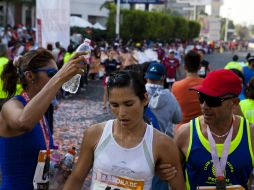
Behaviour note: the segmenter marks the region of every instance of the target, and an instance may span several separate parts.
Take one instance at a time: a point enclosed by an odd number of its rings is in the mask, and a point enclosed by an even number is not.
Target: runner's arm
[[[178,147],[180,158],[181,164],[183,165],[185,161],[185,155],[187,151],[184,150],[188,150],[184,147],[188,147],[189,143],[185,143],[189,141],[189,124],[184,124],[176,131],[176,135],[174,139]],[[176,174],[178,171],[176,167],[173,164],[171,164],[162,163],[157,166],[156,167],[156,173],[162,180],[169,181],[174,178]],[[183,149],[181,148],[182,146],[183,148]],[[183,140],[185,139],[186,141]]]

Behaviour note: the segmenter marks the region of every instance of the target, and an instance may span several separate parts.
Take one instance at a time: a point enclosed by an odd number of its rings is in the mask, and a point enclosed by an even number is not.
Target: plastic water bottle
[[[52,180],[51,179],[52,183],[50,185],[50,189],[55,190],[62,189],[69,175],[70,175],[73,168],[75,159],[76,149],[77,148],[73,147],[72,148],[68,150],[68,152],[61,161],[59,166],[56,170],[56,171]]]
[[[61,155],[59,154],[58,147],[57,145],[54,145],[54,149],[51,156],[50,165],[50,178],[52,178],[55,174],[56,170],[59,168],[61,159]]]
[[[77,92],[79,87],[81,75],[80,74],[76,74],[76,75],[72,77],[69,81],[65,82],[62,87],[63,90],[71,93],[74,94]],[[86,39],[85,39],[83,43],[76,49],[76,52],[87,52],[86,55],[84,55],[85,58],[87,63],[89,63],[91,54],[91,49],[92,49],[90,45],[91,41],[92,40]]]
[[[74,165],[76,150],[76,148],[75,147],[71,147],[73,148],[69,149],[67,154],[66,154],[61,162],[61,165],[62,169],[69,171],[71,171]]]

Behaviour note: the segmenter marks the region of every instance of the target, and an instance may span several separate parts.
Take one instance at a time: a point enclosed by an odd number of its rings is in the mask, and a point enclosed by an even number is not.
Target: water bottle
[[[67,171],[71,171],[74,165],[76,150],[75,146],[74,148],[73,146],[72,148],[68,150],[67,154],[66,154],[61,162],[61,165],[62,169],[66,170]]]
[[[65,82],[62,87],[63,90],[71,93],[74,94],[77,92],[79,87],[81,75],[80,74],[76,74],[76,75],[72,77],[69,81]],[[85,58],[87,63],[89,63],[91,54],[91,49],[92,49],[90,45],[91,41],[92,40],[86,39],[85,39],[83,43],[76,49],[76,52],[87,52],[86,55],[84,55]]]
[[[71,147],[73,148],[69,149],[67,153],[61,161],[58,168],[56,169],[55,174],[52,180],[51,181],[49,190],[50,189],[55,190],[59,190],[63,188],[63,186],[65,183],[69,175],[70,175],[73,168],[75,159],[76,149],[75,147]]]
[[[57,145],[54,145],[54,149],[51,156],[50,165],[50,178],[53,178],[57,169],[59,168],[61,159],[61,155],[59,154],[58,147]]]

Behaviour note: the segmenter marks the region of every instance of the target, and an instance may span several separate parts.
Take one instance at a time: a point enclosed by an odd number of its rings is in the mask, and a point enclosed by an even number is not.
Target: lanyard
[[[40,119],[39,124],[40,122],[40,126],[42,130],[43,135],[46,148],[47,152],[47,156],[51,155],[50,154],[50,150],[49,148],[50,144],[50,140],[48,128],[45,118],[45,117],[44,115],[42,119]],[[27,93],[23,91],[21,94],[21,95],[25,100],[27,103],[31,100],[30,99]]]
[[[212,160],[216,171],[216,177],[225,177],[224,174],[224,173],[226,166],[228,155],[229,150],[232,137],[233,132],[233,128],[234,118],[233,118],[230,131],[224,143],[223,151],[222,154],[221,159],[219,159],[216,147],[216,144],[214,139],[212,136],[209,126],[207,124],[207,130],[209,143],[211,151]]]

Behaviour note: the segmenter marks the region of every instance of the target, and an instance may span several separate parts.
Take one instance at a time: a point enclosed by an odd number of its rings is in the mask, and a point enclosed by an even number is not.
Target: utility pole
[[[194,14],[193,12],[194,16],[194,21],[198,20],[197,19],[197,0],[194,0]]]
[[[120,40],[120,0],[117,0],[117,5],[116,20],[116,26],[115,30],[116,36],[116,40]]]
[[[225,28],[224,41],[227,42],[228,40],[228,25],[229,21],[227,17],[226,19]]]

